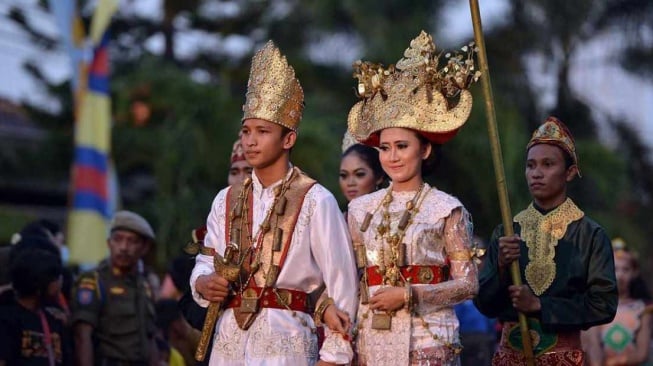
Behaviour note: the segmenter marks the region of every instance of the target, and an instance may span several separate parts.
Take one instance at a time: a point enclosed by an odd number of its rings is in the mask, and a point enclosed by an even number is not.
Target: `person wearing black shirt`
[[[13,248],[10,257],[10,275],[12,290],[4,293],[0,302],[0,366],[22,365],[20,366],[54,366],[71,364],[71,342],[63,322],[54,316],[47,309],[48,299],[60,292],[62,268],[60,259],[50,252],[41,248],[50,244],[38,237],[26,237]]]

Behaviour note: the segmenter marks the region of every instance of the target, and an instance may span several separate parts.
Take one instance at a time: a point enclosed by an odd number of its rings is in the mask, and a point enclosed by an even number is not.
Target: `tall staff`
[[[477,54],[481,73],[482,71],[481,84],[485,101],[488,130],[490,141],[493,162],[505,237],[514,235],[512,220],[512,215],[509,201],[502,156],[500,141],[498,133],[489,69],[488,65],[478,0],[470,0],[470,7],[474,31],[475,42],[478,48]],[[526,317],[523,312],[518,312],[518,318],[521,332],[524,354],[527,366],[534,366],[535,364],[531,340]],[[510,266],[510,271],[513,284],[518,286],[522,284],[520,270],[518,261],[513,261]]]

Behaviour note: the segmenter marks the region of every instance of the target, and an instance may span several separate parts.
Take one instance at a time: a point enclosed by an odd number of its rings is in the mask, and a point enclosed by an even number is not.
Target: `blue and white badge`
[[[92,302],[93,298],[93,291],[89,289],[84,288],[80,288],[78,291],[77,295],[78,299],[77,299],[79,304],[84,305],[88,305]]]

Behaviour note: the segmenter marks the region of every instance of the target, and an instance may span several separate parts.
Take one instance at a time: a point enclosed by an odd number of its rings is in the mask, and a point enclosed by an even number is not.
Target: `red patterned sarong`
[[[536,366],[581,366],[585,365],[585,357],[581,347],[579,330],[570,332],[561,332],[556,334],[556,340],[554,344],[541,353],[536,353]],[[503,327],[501,340],[497,350],[492,360],[492,366],[499,366],[526,365],[526,361],[521,349],[515,347],[509,340],[511,330],[519,324],[510,322],[506,322]],[[536,349],[540,338],[537,333],[531,330],[531,339],[533,344],[533,348]]]

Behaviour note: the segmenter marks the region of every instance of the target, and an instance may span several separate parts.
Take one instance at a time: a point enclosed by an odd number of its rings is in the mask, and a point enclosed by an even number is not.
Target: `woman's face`
[[[375,178],[374,173],[370,166],[356,153],[352,152],[342,158],[340,166],[339,180],[341,191],[348,201],[363,195],[373,192],[377,185],[381,183],[381,178]]]
[[[620,294],[624,294],[629,297],[629,290],[630,284],[632,280],[637,275],[636,269],[633,265],[633,261],[630,253],[622,253],[616,254],[614,260],[615,262],[615,274],[617,281],[618,290]]]
[[[422,161],[428,157],[431,152],[431,146],[428,144],[422,144],[416,133],[412,130],[404,128],[388,128],[380,131],[380,149],[379,158],[383,169],[393,182],[393,189],[398,190],[416,190],[422,182],[421,171],[422,165]]]

